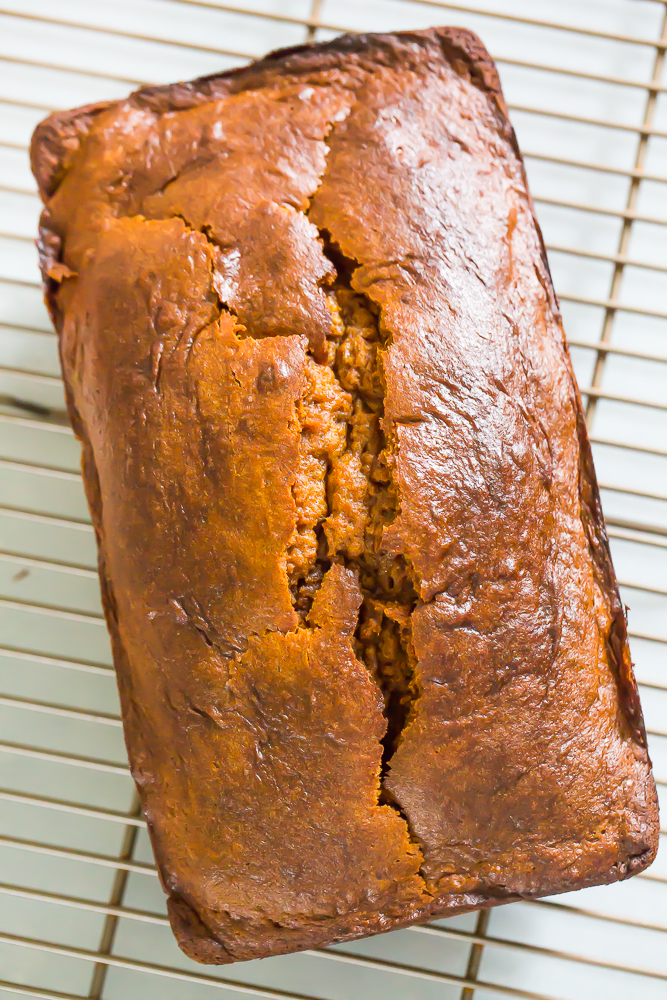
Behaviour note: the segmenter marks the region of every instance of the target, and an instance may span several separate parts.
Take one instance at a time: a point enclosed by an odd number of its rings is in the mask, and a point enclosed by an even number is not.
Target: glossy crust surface
[[[122,101],[50,117],[34,133],[33,166],[44,200],[40,245],[47,298],[58,330],[72,423],[84,446],[84,476],[100,549],[100,576],[121,694],[126,740],[177,938],[186,953],[203,962],[224,963],[318,946],[505,900],[549,894],[627,877],[651,863],[658,844],[656,795],[586,432],[542,243],[493,64],[475,36],[456,28],[379,36],[345,36],[325,45],[286,50],[239,71],[171,87],[145,89]]]

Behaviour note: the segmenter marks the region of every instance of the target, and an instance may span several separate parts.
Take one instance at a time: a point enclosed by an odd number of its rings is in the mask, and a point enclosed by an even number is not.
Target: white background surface
[[[78,472],[79,448],[62,420],[62,394],[54,336],[41,299],[33,241],[39,210],[25,150],[33,127],[50,110],[123,95],[138,82],[167,82],[221,70],[274,47],[299,43],[307,36],[303,24],[223,11],[223,4],[159,0],[58,0],[7,0],[0,10],[0,394],[56,409],[48,419],[4,404],[0,410],[0,751],[0,932],[96,952],[105,918],[80,902],[107,903],[114,878],[113,867],[8,843],[10,837],[111,858],[119,852],[125,826],[115,818],[84,814],[88,807],[123,813],[131,806],[132,788],[126,767],[106,630],[101,620],[93,538]],[[615,255],[630,183],[647,93],[653,68],[655,48],[473,13],[468,8],[650,40],[659,38],[666,7],[653,0],[479,0],[448,10],[446,4],[371,0],[324,0],[319,20],[335,29],[380,30],[455,23],[475,29],[497,59],[548,246]],[[667,364],[609,354],[602,383],[604,392],[658,405],[653,407],[602,399],[598,404],[593,430],[596,462],[631,631],[664,640],[632,639],[657,779],[667,783]],[[478,977],[487,983],[568,1000],[665,1000],[667,993],[667,863],[665,850],[645,878],[556,898],[552,905],[516,904],[492,911],[489,936],[530,946],[531,950],[486,944]],[[374,1000],[381,995],[409,1000],[460,998],[462,989],[431,974],[465,975],[470,949],[469,941],[415,928],[332,949],[326,954],[289,956],[214,970],[195,966],[179,952],[165,923],[120,919],[112,954],[190,972],[332,1000]],[[661,222],[634,221],[628,254],[639,265],[626,267],[612,334],[612,346],[667,359],[667,272],[640,266],[642,262],[667,267],[667,99],[660,93],[648,150],[645,169],[663,180],[642,180],[636,213]],[[605,307],[572,300],[608,300],[614,264],[560,251],[549,252],[568,337],[593,344],[601,334]],[[25,984],[76,996],[89,996],[92,962],[0,941],[0,998],[15,996],[8,983]],[[109,1000],[195,1000],[256,995],[111,966],[101,995]],[[153,872],[130,873],[124,906],[163,915],[163,897]],[[256,0],[236,8],[298,19],[310,16],[311,0]],[[582,390],[589,385],[596,353],[576,346],[572,353]],[[409,970],[332,961],[336,951],[399,964]],[[67,906],[6,890],[11,885],[72,898],[77,905]],[[80,804],[83,814],[18,799],[18,793]],[[617,173],[550,163],[539,156],[603,165]],[[475,928],[474,913],[439,925],[459,932]],[[107,762],[102,768],[37,754],[41,751]],[[150,850],[142,830],[133,861],[151,865]],[[563,73],[514,65],[518,61],[574,71]],[[605,964],[637,968],[650,975],[605,968]],[[507,996],[484,987],[475,997]],[[40,710],[36,702],[79,711]],[[644,526],[644,532],[628,531],[621,522]],[[585,76],[627,80],[622,86]]]

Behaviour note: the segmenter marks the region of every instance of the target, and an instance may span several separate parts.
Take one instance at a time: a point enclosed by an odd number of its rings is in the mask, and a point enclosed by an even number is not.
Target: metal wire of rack
[[[171,937],[145,831],[125,759],[109,647],[99,604],[93,536],[80,482],[78,447],[67,424],[53,332],[41,300],[33,240],[39,207],[25,155],[32,127],[50,110],[115,97],[142,82],[168,82],[231,67],[274,47],[330,37],[343,30],[387,30],[439,23],[462,24],[478,32],[497,60],[545,236],[590,429],[617,570],[630,612],[630,632],[660,794],[667,789],[667,421],[667,4],[661,0],[517,0],[237,0],[112,0],[102,5],[79,0],[15,0],[0,7],[0,782],[0,999],[17,995],[65,1000],[207,1000],[220,997],[310,1000],[369,1000],[381,994],[415,1000],[515,997],[525,1000],[613,1000],[630,995],[650,1000],[667,997],[667,863],[664,843],[653,868],[629,882],[458,917],[360,942],[216,970],[199,967],[180,954]]]

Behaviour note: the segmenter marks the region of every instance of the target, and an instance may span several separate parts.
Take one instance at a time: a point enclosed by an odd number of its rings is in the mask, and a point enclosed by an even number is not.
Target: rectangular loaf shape
[[[83,445],[84,479],[99,545],[101,587],[117,672],[128,751],[179,944],[199,962],[226,963],[319,946],[471,909],[623,879],[651,864],[658,841],[656,795],[587,435],[542,242],[494,66],[479,40],[465,30],[446,29],[350,37],[276,53],[240,70],[173,86],[141,89],[127,99],[48,117],[33,136],[33,167],[44,201],[40,248],[47,299],[59,336],[71,421]]]

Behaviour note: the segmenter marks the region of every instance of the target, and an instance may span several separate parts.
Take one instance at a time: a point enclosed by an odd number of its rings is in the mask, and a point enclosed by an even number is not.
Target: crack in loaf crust
[[[99,542],[102,590],[119,679],[127,744],[179,943],[199,961],[227,962],[320,945],[474,907],[625,878],[651,862],[658,842],[655,792],[586,434],[541,241],[493,65],[475,36],[451,28],[384,36],[345,36],[325,45],[288,50],[239,71],[172,87],[143,89],[125,101],[50,117],[34,134],[33,165],[45,202],[39,245],[49,304],[59,332],[72,423],[84,444],[84,477]]]

